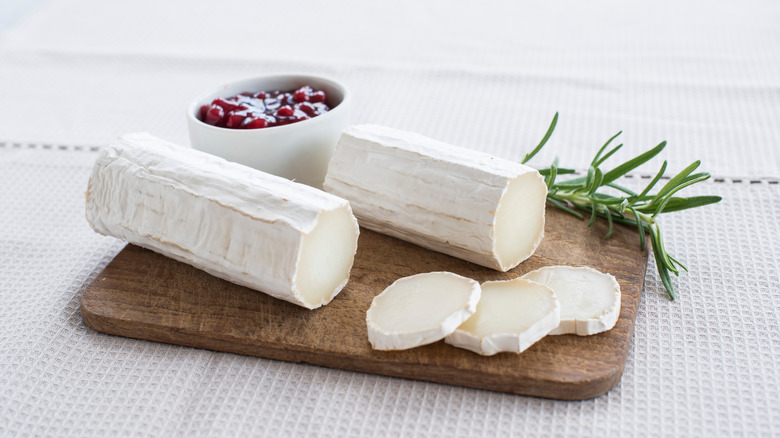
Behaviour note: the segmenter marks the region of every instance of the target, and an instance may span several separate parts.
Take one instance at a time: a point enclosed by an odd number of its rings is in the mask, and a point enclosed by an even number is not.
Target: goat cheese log
[[[361,226],[440,252],[500,271],[507,271],[532,255],[543,237],[547,188],[539,172],[527,166],[471,150],[457,147],[416,134],[375,125],[360,125],[348,128],[343,132],[330,163],[324,184],[326,191],[349,200]]]
[[[86,217],[95,231],[122,239],[199,268],[213,275],[310,309],[329,303],[347,283],[356,251],[359,229],[348,202],[336,196],[192,149],[178,146],[144,133],[125,135],[102,150],[92,171],[86,196]]]

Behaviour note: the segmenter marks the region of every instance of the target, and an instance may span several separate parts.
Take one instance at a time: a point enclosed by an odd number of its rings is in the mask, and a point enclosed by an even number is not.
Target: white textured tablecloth
[[[780,253],[777,244],[780,196],[780,4],[771,0],[728,3],[662,1],[632,6],[618,2],[490,2],[279,2],[135,1],[53,0],[0,38],[0,429],[0,436],[470,436],[615,436],[638,435],[697,436],[779,436],[780,432]],[[624,377],[610,393],[590,401],[561,402],[404,380],[113,337],[86,328],[78,312],[80,293],[122,247],[122,242],[93,233],[84,220],[83,193],[96,148],[125,132],[143,130],[185,144],[184,107],[192,97],[218,84],[245,76],[292,70],[329,74],[347,82],[356,94],[354,121],[383,123],[517,160],[539,140],[555,110],[561,113],[558,131],[535,163],[542,165],[558,154],[562,165],[582,168],[604,140],[622,128],[625,147],[616,161],[668,139],[663,157],[674,171],[699,158],[716,179],[691,189],[688,194],[721,194],[723,203],[663,218],[669,250],[692,271],[675,280],[679,299],[670,303],[651,262]],[[640,184],[636,176],[623,183]]]

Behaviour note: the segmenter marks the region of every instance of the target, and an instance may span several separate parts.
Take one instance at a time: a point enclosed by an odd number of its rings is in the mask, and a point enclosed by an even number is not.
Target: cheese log
[[[213,275],[310,309],[326,304],[346,285],[356,251],[359,228],[347,201],[336,196],[192,149],[178,146],[144,133],[125,135],[102,150],[93,168],[86,196],[86,217],[95,231],[122,239],[199,268]]]
[[[527,166],[471,150],[452,146],[420,135],[375,125],[360,125],[348,128],[343,132],[330,163],[324,184],[325,191],[348,199],[361,225],[369,229],[496,270],[507,271],[532,255],[543,237],[547,188],[539,172]]]
[[[621,294],[619,285],[614,276],[600,272],[589,267],[555,266],[547,266],[525,274],[522,278],[537,282],[545,285],[554,291],[561,305],[561,316],[560,325],[549,334],[555,335],[564,334],[574,334],[582,336],[590,335],[606,331],[614,327],[619,318],[621,303]]]
[[[507,281],[491,281],[481,284],[482,294],[475,313],[452,333],[445,338],[446,343],[487,356],[503,352],[521,353],[548,334],[558,326],[560,321],[560,305],[553,291],[544,285],[520,278]]]

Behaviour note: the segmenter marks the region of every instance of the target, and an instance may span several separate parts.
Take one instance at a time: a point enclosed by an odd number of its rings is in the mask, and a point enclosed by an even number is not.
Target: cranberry
[[[199,119],[211,125],[233,129],[256,129],[284,125],[301,121],[323,114],[330,110],[326,103],[327,97],[324,91],[314,90],[311,86],[305,85],[295,90],[287,91],[276,90],[270,91],[244,92],[228,97],[215,99],[208,105],[203,105],[198,112]]]

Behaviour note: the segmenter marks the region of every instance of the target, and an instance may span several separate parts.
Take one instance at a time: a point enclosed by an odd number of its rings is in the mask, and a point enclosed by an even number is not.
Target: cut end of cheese
[[[478,304],[476,313],[465,322],[453,333],[445,338],[446,343],[487,356],[503,352],[521,353],[558,326],[560,317],[560,306],[552,290],[541,284],[519,278],[508,281],[491,281],[482,284],[482,296]]]
[[[543,177],[537,172],[528,172],[517,177],[509,183],[499,203],[494,222],[494,251],[502,271],[506,271],[515,267],[532,255],[541,242],[544,233],[545,207],[547,189]]]
[[[306,307],[313,308],[319,307],[331,301],[346,284],[350,273],[357,247],[359,231],[358,224],[348,205],[340,209],[321,212],[313,230],[303,237],[300,248],[298,265],[295,276],[294,283],[301,296],[301,301]]]
[[[480,285],[475,281],[449,272],[431,272],[407,277],[399,279],[374,298],[366,316],[369,340],[375,350],[402,350],[432,343],[442,339],[452,332],[475,312],[481,293]]]
[[[548,266],[525,274],[522,278],[544,284],[554,291],[561,304],[561,324],[550,334],[575,334],[583,336],[599,333],[613,328],[619,318],[621,297],[619,284],[612,275],[603,273],[589,267],[555,266]]]

